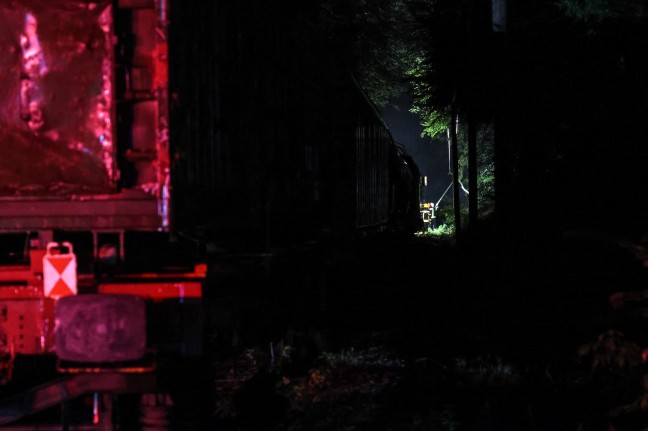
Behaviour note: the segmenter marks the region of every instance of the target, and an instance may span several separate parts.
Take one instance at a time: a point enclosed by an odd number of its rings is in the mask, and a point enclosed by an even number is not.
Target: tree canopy
[[[508,2],[508,33],[495,33],[492,28],[490,2],[471,0],[322,0],[319,9],[319,22],[326,33],[332,50],[340,51],[340,59],[357,75],[375,103],[384,105],[395,95],[406,90],[411,92],[426,135],[435,136],[446,130],[451,110],[485,123],[499,119],[495,129],[496,143],[497,177],[503,177],[507,196],[521,213],[519,219],[533,218],[569,224],[587,219],[594,213],[610,222],[618,218],[618,208],[624,208],[638,221],[648,209],[648,201],[637,205],[636,190],[648,193],[648,182],[644,175],[646,160],[641,127],[648,111],[648,5],[642,0],[529,0],[522,3]],[[541,212],[530,210],[538,207],[546,210]]]
[[[648,13],[648,5],[643,0],[558,0],[557,5],[564,11],[566,15],[583,21],[598,22],[611,19],[626,18],[630,17],[635,18],[645,17]]]
[[[365,90],[377,105],[384,105],[407,90],[406,75],[412,63],[419,55],[420,27],[413,20],[406,0],[322,0],[319,7],[319,24],[324,31],[329,41],[331,50],[337,53],[339,60],[359,78]]]

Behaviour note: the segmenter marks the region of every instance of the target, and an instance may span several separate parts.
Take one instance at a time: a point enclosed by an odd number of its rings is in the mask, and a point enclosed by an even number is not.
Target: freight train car
[[[170,9],[176,11],[170,31],[174,44],[170,45],[171,143],[176,172],[173,178],[175,228],[192,237],[235,238],[236,243],[267,250],[293,241],[318,240],[324,237],[346,238],[360,231],[403,225],[395,220],[411,210],[395,208],[406,200],[395,196],[408,187],[407,196],[418,196],[416,180],[412,183],[401,171],[409,170],[412,177],[418,175],[414,161],[405,162],[377,111],[328,45],[316,24],[317,14],[308,3],[269,1],[238,2],[225,0],[184,8],[181,1],[172,1]],[[215,35],[206,38],[204,29],[215,29]],[[187,28],[202,29],[190,33]]]
[[[68,377],[0,405],[0,425],[17,420],[35,411],[89,393],[157,390],[151,379],[158,355],[201,355],[200,301],[208,268],[195,258],[207,249],[226,250],[231,254],[262,250],[266,252],[306,242],[346,238],[387,229],[418,230],[418,172],[413,161],[396,146],[380,116],[350,74],[336,62],[302,2],[230,1],[188,3],[177,0],[16,0],[0,6],[0,72],[4,81],[0,93],[0,226],[7,265],[0,267],[0,374],[9,382],[16,358],[40,355],[56,359],[56,371]],[[95,410],[111,401],[92,399]],[[24,399],[45,400],[30,405]]]

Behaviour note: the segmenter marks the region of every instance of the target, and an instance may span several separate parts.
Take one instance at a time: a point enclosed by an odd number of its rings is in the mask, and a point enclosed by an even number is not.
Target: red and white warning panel
[[[43,258],[43,284],[45,297],[57,299],[64,296],[77,295],[77,264],[72,245],[68,241],[61,244],[54,242],[48,243],[46,253]],[[67,253],[63,253],[63,249],[67,249]]]

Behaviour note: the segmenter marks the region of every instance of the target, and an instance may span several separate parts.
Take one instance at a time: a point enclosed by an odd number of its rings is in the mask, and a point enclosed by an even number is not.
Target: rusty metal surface
[[[14,292],[3,292],[16,294],[13,299],[0,299],[0,353],[14,352],[21,354],[43,354],[51,351],[54,345],[54,301],[47,298],[31,298],[25,295],[31,293],[20,290],[10,289]]]
[[[122,194],[114,194],[111,199],[65,199],[35,199],[24,197],[18,200],[0,200],[0,231],[18,231],[55,228],[72,230],[95,229],[128,229],[149,230],[158,229],[161,224],[161,219],[158,213],[158,204],[153,197],[143,195],[139,198],[131,198]]]
[[[144,301],[137,297],[124,295],[99,295],[87,294],[76,296],[68,296],[58,300],[55,311],[56,325],[55,334],[56,354],[59,359],[66,361],[80,362],[109,363],[138,360],[144,356],[146,349],[146,316]]]
[[[112,15],[109,1],[77,1],[13,0],[0,4],[0,79],[0,151],[3,156],[0,160],[0,196],[68,196],[74,194],[108,193],[114,190],[114,174],[112,68]]]

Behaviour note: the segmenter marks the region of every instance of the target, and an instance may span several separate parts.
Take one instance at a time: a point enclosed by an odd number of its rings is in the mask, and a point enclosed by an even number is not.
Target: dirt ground
[[[191,377],[200,369],[201,387],[186,385],[174,411],[183,429],[290,430],[644,430],[648,421],[642,350],[648,340],[642,304],[648,269],[644,267],[641,241],[597,232],[569,232],[553,238],[484,241],[472,239],[460,244],[429,238],[385,237],[276,254],[272,258],[253,256],[235,260],[219,258],[214,262],[215,273],[205,295],[206,315],[206,351],[200,365],[190,364],[185,372]]]

